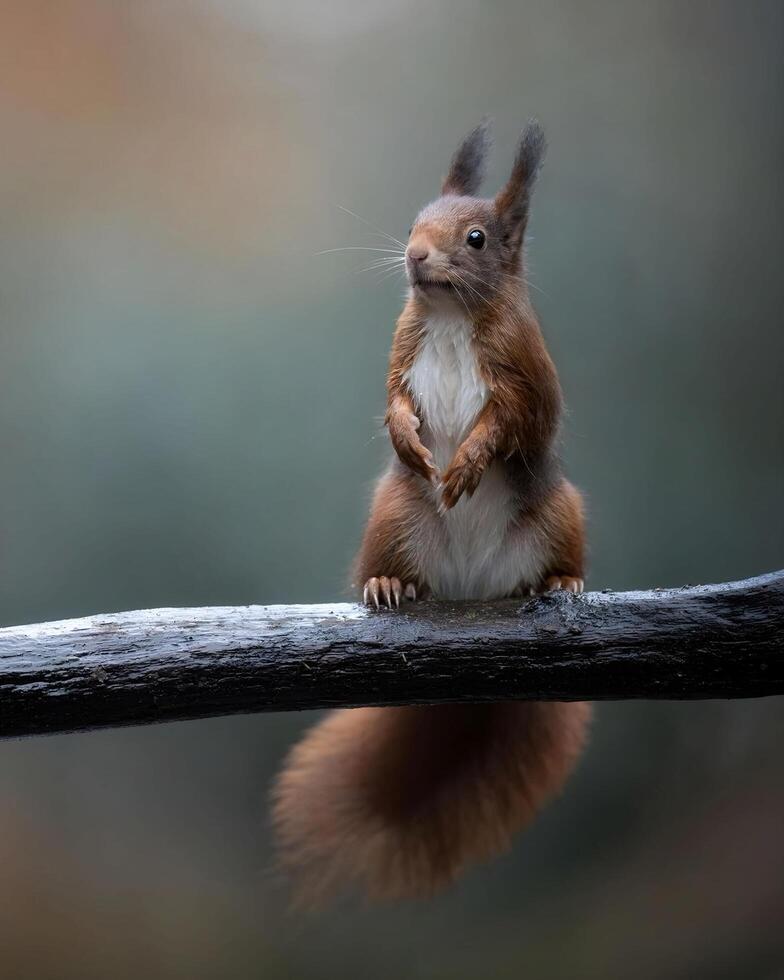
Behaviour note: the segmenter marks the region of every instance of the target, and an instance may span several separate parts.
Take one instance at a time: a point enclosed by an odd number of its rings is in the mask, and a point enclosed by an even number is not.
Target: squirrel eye
[[[478,250],[484,247],[486,240],[485,233],[479,229],[473,229],[467,234],[466,243],[470,246]]]

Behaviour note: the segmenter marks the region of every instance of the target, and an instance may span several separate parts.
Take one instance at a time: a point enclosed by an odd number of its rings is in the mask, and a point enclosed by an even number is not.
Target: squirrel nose
[[[407,253],[409,258],[415,263],[420,263],[426,260],[429,254],[427,246],[419,244],[420,245],[409,246]]]

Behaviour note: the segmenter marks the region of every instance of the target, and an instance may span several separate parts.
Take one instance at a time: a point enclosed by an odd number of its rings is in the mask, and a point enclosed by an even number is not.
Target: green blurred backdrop
[[[312,0],[284,5],[260,0],[6,0],[0,7],[0,544],[0,623],[8,624],[144,606],[326,600],[342,597],[374,477],[388,450],[381,426],[386,358],[403,284],[376,278],[362,252],[317,252],[380,241],[342,206],[399,238],[433,193],[458,138],[486,112],[495,115],[498,143],[489,188],[503,179],[520,125],[532,113],[544,120],[552,147],[536,198],[529,254],[534,293],[570,406],[563,447],[569,471],[590,501],[591,587],[631,588],[738,578],[784,566],[784,317],[782,182],[783,6],[778,2],[511,0]],[[310,918],[285,912],[285,890],[272,873],[265,793],[283,752],[310,716],[259,716],[0,744],[0,971],[8,978],[554,978],[771,980],[784,976],[784,718],[777,702],[601,705],[586,761],[564,795],[507,858],[472,874],[452,893],[429,903],[380,910],[347,906]]]

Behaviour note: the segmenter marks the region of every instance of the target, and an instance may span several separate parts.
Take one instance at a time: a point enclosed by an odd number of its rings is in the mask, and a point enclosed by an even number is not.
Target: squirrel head
[[[489,123],[486,119],[464,139],[454,156],[448,173],[443,182],[440,197],[428,205],[419,213],[411,230],[406,251],[406,267],[409,283],[417,296],[434,302],[446,296],[459,299],[466,307],[474,307],[484,302],[492,303],[506,280],[520,280],[522,271],[522,249],[532,191],[545,151],[544,131],[536,120],[531,120],[523,130],[510,178],[494,199],[476,197],[484,175],[487,155],[491,144]]]

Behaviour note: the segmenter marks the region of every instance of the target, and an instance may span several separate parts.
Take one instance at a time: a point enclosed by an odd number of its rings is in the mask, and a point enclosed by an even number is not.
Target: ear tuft
[[[531,194],[546,151],[546,142],[543,128],[537,119],[532,119],[527,124],[522,133],[510,179],[496,197],[496,208],[501,215],[508,216],[511,221],[525,225]]]
[[[492,121],[485,117],[480,123],[464,140],[453,157],[449,172],[442,183],[442,195],[475,195],[479,189],[484,178],[486,158],[492,142],[490,131]]]

